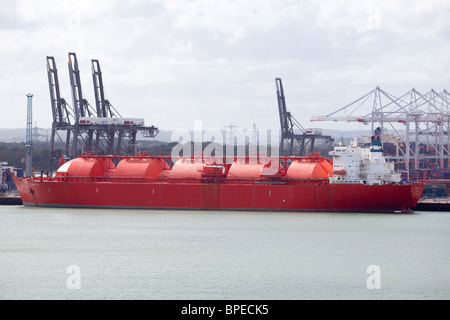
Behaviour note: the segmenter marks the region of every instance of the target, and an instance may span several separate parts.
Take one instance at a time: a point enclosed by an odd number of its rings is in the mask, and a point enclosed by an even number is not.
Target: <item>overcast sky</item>
[[[91,70],[91,59],[100,59],[106,96],[123,117],[144,117],[146,125],[154,125],[162,130],[193,129],[195,121],[202,121],[204,129],[212,128],[223,129],[231,123],[242,128],[251,128],[254,122],[258,128],[278,130],[279,122],[275,86],[275,77],[282,78],[288,109],[304,127],[347,128],[347,123],[310,122],[311,116],[326,115],[355,100],[376,87],[398,96],[414,88],[421,91],[450,89],[450,0],[397,0],[393,1],[361,0],[150,0],[38,0],[0,0],[0,128],[26,128],[26,93],[33,93],[33,126],[51,128],[51,112],[45,56],[55,56],[63,97],[72,105],[67,64],[69,51],[77,54],[82,80],[83,93],[91,105],[95,106]]]

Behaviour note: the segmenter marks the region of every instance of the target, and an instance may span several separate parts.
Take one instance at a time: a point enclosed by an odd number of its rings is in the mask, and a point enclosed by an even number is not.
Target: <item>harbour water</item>
[[[221,300],[388,299],[450,299],[450,212],[418,212],[412,214],[299,213],[133,210],[108,210],[28,208],[21,206],[0,206],[0,299],[134,299],[165,300],[192,299]]]

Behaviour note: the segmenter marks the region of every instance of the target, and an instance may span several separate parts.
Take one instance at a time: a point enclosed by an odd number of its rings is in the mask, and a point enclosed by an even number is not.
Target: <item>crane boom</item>
[[[281,130],[280,149],[279,154],[283,154],[284,148],[284,143],[287,143],[289,147],[289,155],[298,154],[302,156],[306,154],[306,146],[310,144],[310,152],[314,152],[314,147],[315,139],[323,139],[328,141],[332,141],[331,137],[316,133],[312,133],[305,129],[292,115],[287,109],[282,82],[280,78],[276,78],[276,86],[278,106]],[[295,140],[300,146],[300,150],[297,152],[294,151],[294,144]],[[296,128],[299,133],[294,133]]]
[[[104,90],[102,72],[100,66],[99,60],[95,59],[91,59],[92,67],[92,72],[94,89],[94,93],[96,102],[97,114],[98,117],[117,117],[121,118],[121,116],[118,112],[105,97]]]
[[[72,92],[73,103],[75,111],[74,144],[75,151],[77,148],[77,138],[80,133],[80,117],[91,117],[91,113],[89,104],[86,99],[83,98],[81,82],[80,73],[78,66],[77,58],[75,53],[68,52],[68,64],[70,81]],[[92,146],[94,131],[93,129],[88,129],[88,135],[86,145],[81,148],[87,148],[88,152],[92,150]]]
[[[72,159],[85,151],[110,154],[121,154],[122,145],[127,147],[126,153],[131,154],[136,153],[136,136],[139,131],[146,137],[155,137],[159,129],[153,126],[144,126],[144,120],[140,118],[123,118],[105,97],[103,86],[102,74],[98,60],[92,60],[92,73],[94,85],[95,101],[94,109],[83,96],[80,73],[76,53],[68,52],[68,66],[73,104],[72,109],[60,95],[60,88],[55,61],[54,57],[47,57],[47,68],[53,119],[51,138],[50,173],[52,173],[52,165],[62,157]],[[56,138],[63,140],[58,131],[65,131],[65,151],[55,150],[55,142]],[[113,146],[117,140],[117,147]],[[128,140],[128,146],[125,145]]]

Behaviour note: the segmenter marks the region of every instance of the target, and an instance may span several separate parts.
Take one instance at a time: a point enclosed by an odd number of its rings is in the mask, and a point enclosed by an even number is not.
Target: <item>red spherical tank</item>
[[[230,179],[256,179],[272,177],[276,177],[282,172],[282,168],[277,160],[277,162],[273,161],[266,164],[260,163],[248,163],[234,162],[231,166],[228,173],[227,178]]]
[[[168,173],[170,178],[191,178],[198,179],[202,178],[202,174],[205,164],[203,161],[197,160],[193,160],[189,159],[180,159],[176,161],[170,171],[166,172]]]
[[[286,174],[286,178],[291,179],[317,178],[327,178],[331,176],[333,171],[332,165],[329,159],[324,158],[314,159],[315,160],[308,159],[302,160],[304,159],[295,160],[291,163],[288,169]]]
[[[107,172],[115,168],[114,163],[110,159],[106,158],[88,158],[80,157],[71,160],[63,164],[56,172],[55,177],[98,177],[103,176]]]
[[[158,158],[125,158],[120,161],[111,176],[116,177],[141,177],[139,178],[147,177],[158,177],[162,171],[170,169],[167,163],[164,159]]]

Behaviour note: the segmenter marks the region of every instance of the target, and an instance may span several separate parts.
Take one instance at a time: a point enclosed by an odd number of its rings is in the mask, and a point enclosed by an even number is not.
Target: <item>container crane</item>
[[[132,154],[136,152],[136,137],[138,132],[142,132],[144,137],[155,137],[159,130],[153,126],[148,127],[144,126],[144,119],[128,118],[123,118],[120,114],[105,97],[102,73],[99,60],[95,59],[91,59],[92,69],[92,73],[95,99],[96,103],[97,117],[114,119],[112,121],[113,125],[105,129],[104,133],[106,136],[106,148],[108,153],[111,155],[114,149],[115,136],[117,135],[117,152],[120,154],[122,146],[127,147],[127,153]],[[128,147],[125,142],[125,138],[128,138]]]
[[[136,134],[141,131],[144,137],[155,137],[159,131],[155,126],[144,126],[144,118],[123,118],[104,96],[102,73],[98,60],[92,60],[92,71],[96,104],[95,110],[83,96],[77,58],[75,53],[69,51],[68,58],[68,64],[72,97],[73,101],[73,109],[61,96],[57,69],[54,57],[47,56],[47,69],[53,120],[52,124],[50,166],[50,175],[52,171],[52,164],[63,156],[69,159],[76,157],[85,151],[93,151],[99,153],[112,154],[116,153],[121,154],[122,144],[127,147],[126,154],[136,154]],[[56,149],[56,138],[63,141],[59,131],[65,131],[65,146],[63,151]],[[118,143],[117,148],[113,147],[117,136]],[[128,147],[124,141],[128,138]]]
[[[91,59],[92,67],[92,73],[94,88],[94,92],[96,105],[97,117],[105,118],[110,117],[114,117],[115,115],[112,110],[112,107],[108,100],[106,100],[104,95],[102,74],[99,61],[95,59]],[[114,149],[115,129],[107,129],[102,132],[106,137],[106,149],[108,154],[112,153]],[[99,145],[100,139],[100,134],[97,135],[96,145]],[[121,144],[119,138],[119,143],[118,145],[120,154],[120,148]]]
[[[318,139],[324,140],[329,143],[334,140],[329,136],[325,136],[321,134],[320,129],[305,129],[292,115],[287,109],[282,82],[280,78],[276,78],[276,85],[277,97],[281,129],[280,150],[279,154],[283,154],[284,150],[284,144],[288,144],[288,151],[289,155],[295,155],[306,156],[306,148],[309,144],[309,151],[314,153],[314,148],[315,140]],[[296,153],[294,150],[294,141],[299,144],[300,148]]]
[[[75,143],[71,143],[71,139],[76,140],[77,138],[74,133],[75,121],[74,111],[66,101],[65,99],[61,97],[58,73],[54,57],[48,56],[46,57],[47,65],[47,69],[52,115],[51,147],[49,169],[50,173],[52,173],[52,169],[53,163],[58,161],[64,153],[67,157],[72,157],[76,156]],[[65,137],[64,150],[62,151],[56,148],[56,140],[57,136],[62,142],[63,138],[59,135],[61,131],[65,132]]]
[[[111,104],[105,97],[103,83],[102,72],[100,66],[99,60],[95,59],[91,59],[92,67],[92,72],[94,88],[95,101],[96,103],[97,117],[122,117],[119,113]]]
[[[78,67],[78,63],[77,58],[75,53],[68,53],[68,64],[70,81],[72,92],[73,104],[75,112],[75,118],[74,133],[75,137],[81,136],[80,118],[88,117],[92,116],[91,107],[88,102],[83,96],[80,75],[80,71]],[[90,128],[86,130],[88,134],[86,144],[82,147],[85,148],[89,151],[92,151],[92,147],[94,130]],[[77,148],[77,143],[78,139],[74,139],[74,144],[75,151]]]
[[[371,124],[371,132],[374,132],[375,127],[379,126],[383,132],[386,132],[385,128],[390,127],[397,137],[403,137],[399,139],[394,139],[393,142],[399,154],[391,155],[391,159],[403,161],[408,175],[411,165],[415,171],[435,166],[441,170],[450,168],[450,94],[445,90],[438,92],[433,89],[426,93],[422,93],[413,88],[413,89],[397,97],[377,87],[351,103],[325,116],[313,116],[310,121],[356,122],[366,124]],[[401,128],[398,128],[399,123]]]

